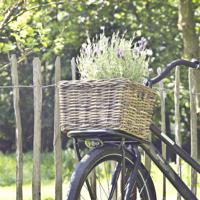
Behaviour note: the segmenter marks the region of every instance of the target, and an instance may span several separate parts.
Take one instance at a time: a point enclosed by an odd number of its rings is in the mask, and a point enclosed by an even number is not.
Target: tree
[[[195,31],[194,9],[193,7],[192,0],[180,0],[179,3],[179,26],[183,36],[184,51],[183,54],[185,58],[190,59],[194,58],[198,58],[199,54],[199,41]],[[190,107],[191,113],[190,111],[191,138],[191,154],[194,159],[197,159],[197,127],[197,116],[196,112],[197,112],[196,106],[197,102],[196,99],[195,94],[197,90],[196,87],[200,88],[200,73],[199,73],[192,69],[189,69],[189,84],[191,92],[190,93]],[[193,170],[191,172],[191,187],[193,191],[194,194],[196,194],[197,174],[198,173]]]
[[[127,37],[131,37],[135,31],[149,40],[149,46],[153,51],[153,57],[151,65],[154,69],[159,66],[163,67],[167,63],[181,56],[182,44],[180,35],[177,26],[178,13],[177,12],[177,5],[171,0],[162,1],[158,0],[151,1],[147,0],[120,0],[107,0],[103,1],[99,0],[94,1],[90,0],[57,1],[53,0],[29,0],[25,1],[21,0],[16,1],[12,0],[8,1],[4,0],[0,5],[0,17],[2,28],[0,32],[0,78],[0,85],[11,85],[9,67],[5,67],[9,63],[8,54],[15,53],[20,61],[19,71],[20,83],[27,85],[32,84],[32,57],[39,56],[42,61],[44,84],[50,84],[54,82],[53,74],[54,70],[52,63],[57,55],[61,56],[62,66],[62,79],[71,79],[70,64],[71,58],[78,55],[81,44],[86,40],[88,34],[92,37],[104,30],[107,36],[111,35],[114,31],[127,31]],[[13,141],[14,135],[14,120],[12,108],[12,99],[10,94],[10,90],[4,90],[0,94],[0,138],[4,138],[3,140]],[[21,89],[20,94],[23,103],[21,103],[24,138],[26,142],[25,149],[30,149],[32,142],[33,123],[32,92],[30,89]],[[51,133],[53,121],[52,115],[53,111],[53,95],[54,91],[47,88],[44,92],[43,133],[43,138],[53,138]],[[172,93],[169,93],[169,99],[167,109],[171,111],[173,99]],[[183,112],[188,115],[189,111],[188,106],[181,102]],[[45,148],[52,145],[51,140],[43,140]],[[165,83],[169,84],[171,79],[167,79]],[[187,130],[189,125],[184,121]],[[159,121],[159,116],[156,120]],[[10,17],[6,19],[5,16]]]
[[[197,12],[199,2],[197,0],[196,3],[192,3],[192,0],[180,0],[179,7],[179,28],[182,32],[183,40],[184,50],[183,54],[186,59],[190,59],[194,58],[199,59],[200,55],[199,39],[197,33],[198,29],[196,29],[196,23],[194,14],[195,12],[195,6]],[[193,73],[194,78],[196,82],[197,93],[198,92],[200,92],[200,73],[199,71],[195,71],[195,73]],[[198,103],[197,106],[197,111],[200,112],[200,97],[197,96]]]

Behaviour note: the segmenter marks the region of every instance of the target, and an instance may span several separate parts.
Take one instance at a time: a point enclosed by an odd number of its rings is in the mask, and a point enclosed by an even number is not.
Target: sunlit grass
[[[0,162],[4,161],[4,169],[2,163],[0,163],[1,168],[0,169],[1,174],[0,175],[0,180],[8,181],[6,186],[5,182],[0,187],[0,200],[16,200],[16,188],[14,183],[10,184],[15,178],[15,162],[12,160],[15,160],[15,156],[13,155],[6,155],[0,155]],[[52,167],[53,163],[52,157],[51,153],[46,153],[44,159],[47,166],[43,165],[42,172],[41,197],[42,200],[55,200],[55,189],[53,176],[52,176],[54,168]],[[24,200],[32,200],[32,190],[31,179],[32,175],[31,166],[32,156],[29,152],[27,156],[26,154],[25,157],[24,174],[26,177],[25,182],[23,186],[23,194]],[[152,171],[151,175],[152,175],[156,190],[157,194],[157,199],[162,200],[162,182],[163,176],[162,174],[155,165],[152,165]],[[67,178],[70,174],[72,170],[69,170],[68,164],[70,163],[71,168],[73,168],[71,159],[69,159],[69,154],[72,156],[71,152],[66,155],[63,158],[64,165],[63,166],[63,173],[67,173],[67,177],[66,175],[64,179],[63,188],[63,198],[66,192],[68,183]],[[177,193],[173,186],[167,181],[167,200],[176,200]],[[189,166],[185,163],[183,163],[183,179],[186,184],[190,186],[190,170]],[[200,175],[198,175],[197,197],[200,198]],[[176,169],[175,163],[170,165],[175,169]],[[27,176],[31,176],[28,179]]]
[[[54,181],[51,181],[47,182],[43,182],[41,188],[41,199],[44,200],[54,200],[55,198],[55,192],[54,185]],[[158,167],[153,166],[152,171],[152,175],[154,182],[157,194],[157,200],[161,200],[162,198],[162,173],[156,168]],[[15,185],[10,186],[0,187],[0,200],[15,200],[16,198]],[[176,197],[177,193],[174,187],[167,181],[167,190],[166,188],[167,194],[167,199],[165,200],[176,200]],[[31,184],[28,184],[23,186],[23,194],[24,200],[31,200],[32,198],[32,188]],[[63,196],[64,198],[67,189],[67,185],[69,185],[65,182],[64,184],[63,182]],[[198,176],[198,190],[197,197],[200,198],[200,176]],[[188,176],[187,173],[184,173],[184,179]]]
[[[0,200],[15,200],[16,198],[16,191],[15,193],[16,188],[15,185],[10,186],[0,187]],[[54,200],[54,184],[53,182],[49,182],[49,183],[42,184],[41,190],[41,194],[42,200]],[[23,186],[23,199],[26,200],[32,200],[32,186],[29,184]]]
[[[154,184],[156,189],[157,197],[158,200],[162,200],[163,188],[163,175],[161,171],[153,164],[152,169],[151,175],[153,179]],[[166,183],[166,200],[176,200],[177,196],[177,192],[176,190],[171,183],[167,180]],[[183,180],[189,188],[190,184],[190,168],[184,161],[182,164],[182,172],[183,170],[182,177]],[[198,175],[197,192],[197,197],[200,198],[200,175]],[[175,171],[176,171],[176,166],[173,162],[172,164],[170,164]]]
[[[54,200],[55,198],[55,182],[53,181],[45,181],[41,183],[41,200]],[[0,187],[0,200],[15,200],[16,198],[16,187],[15,185],[11,185],[11,186]],[[27,184],[23,185],[23,200],[32,200],[32,185],[30,184]],[[63,183],[63,197],[65,196],[68,183],[65,180]]]

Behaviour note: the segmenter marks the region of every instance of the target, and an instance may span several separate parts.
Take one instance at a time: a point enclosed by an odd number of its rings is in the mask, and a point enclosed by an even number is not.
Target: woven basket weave
[[[66,132],[72,130],[98,129],[99,128],[110,128],[127,132],[143,139],[147,139],[150,132],[149,127],[151,120],[152,112],[154,105],[154,101],[155,93],[152,89],[126,79],[111,79],[109,80],[103,80],[87,81],[83,80],[69,81],[61,81],[59,86],[60,104],[60,122],[61,130]]]

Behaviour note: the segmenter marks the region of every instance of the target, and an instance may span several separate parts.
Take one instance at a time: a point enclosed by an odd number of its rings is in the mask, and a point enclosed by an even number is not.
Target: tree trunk
[[[179,0],[179,27],[182,32],[184,48],[184,57],[188,59],[197,58],[198,58],[199,54],[199,41],[195,31],[194,10],[192,0]],[[195,159],[197,159],[197,112],[199,104],[198,97],[195,93],[200,90],[200,73],[195,70],[189,69],[189,76],[190,98],[190,109],[191,141],[191,156]],[[196,194],[197,174],[195,170],[191,169],[191,188],[194,194]]]
[[[179,21],[178,26],[182,33],[183,42],[184,48],[184,53],[183,51],[184,58],[190,59],[194,58],[198,59],[200,57],[200,53],[199,40],[197,35],[195,31],[195,25],[194,14],[195,12],[193,7],[192,0],[179,0]],[[193,73],[193,76],[196,82],[196,87],[197,93],[200,93],[200,71],[195,70],[195,73]],[[200,95],[197,95],[197,112],[199,112],[200,114]]]

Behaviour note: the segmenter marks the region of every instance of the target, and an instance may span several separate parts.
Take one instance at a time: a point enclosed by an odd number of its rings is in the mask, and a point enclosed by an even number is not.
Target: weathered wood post
[[[178,65],[175,70],[175,82],[174,93],[175,111],[175,140],[177,145],[182,146],[182,142],[180,130],[180,99],[179,101],[180,95],[180,68]],[[178,175],[181,177],[181,159],[177,154],[176,159]],[[177,200],[181,200],[181,196],[178,192],[177,195]]]
[[[41,62],[38,58],[34,58],[33,63],[33,70],[34,96],[34,133],[33,152],[33,163],[32,182],[32,199],[35,200],[40,200],[41,198],[41,179],[40,170],[41,150],[41,124],[42,104],[42,83],[41,66]]]
[[[23,162],[22,143],[22,136],[21,117],[19,104],[20,100],[19,93],[19,89],[18,84],[19,86],[17,67],[17,60],[16,55],[11,55],[11,72],[13,88],[13,98],[15,115],[16,127],[16,200],[22,200],[23,198],[22,186],[23,184]]]
[[[144,152],[144,164],[146,169],[147,169],[150,174],[151,174],[151,159],[145,151]],[[148,137],[148,139],[151,143],[152,141],[152,134],[151,131]]]
[[[71,68],[72,76],[72,80],[76,80],[76,65],[74,56],[71,60]]]
[[[148,171],[150,174],[151,170],[151,159],[146,153],[147,152],[143,152],[145,153],[145,158],[144,157],[145,161],[145,167]],[[152,139],[152,134],[150,134],[149,137],[149,141],[153,140]]]
[[[57,57],[55,63],[55,95],[54,114],[54,154],[55,172],[55,199],[58,200],[62,200],[62,156],[61,137],[61,133],[59,123],[60,123],[60,119],[59,100],[59,89],[58,84],[61,78],[61,66],[60,57]]]
[[[194,70],[190,68],[189,71],[189,75],[188,73],[189,79],[188,77],[189,81],[190,101],[190,123],[191,141],[191,155],[196,161],[197,159],[197,122],[197,116],[196,103],[197,105],[196,96],[196,85],[194,75]],[[197,173],[192,167],[191,170],[191,188],[192,192],[196,195],[197,191]]]
[[[166,133],[166,125],[165,110],[166,110],[165,107],[165,101],[166,95],[164,91],[164,86],[163,81],[161,81],[159,82],[160,86],[160,93],[161,109],[161,129],[163,133]],[[163,178],[163,200],[166,200],[166,179],[164,175]],[[165,160],[166,158],[166,144],[162,143],[162,155]],[[158,68],[157,71],[158,74],[162,73],[161,72],[161,68]]]

